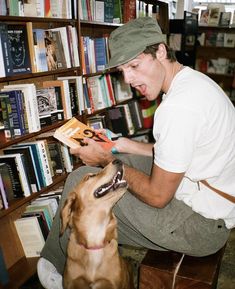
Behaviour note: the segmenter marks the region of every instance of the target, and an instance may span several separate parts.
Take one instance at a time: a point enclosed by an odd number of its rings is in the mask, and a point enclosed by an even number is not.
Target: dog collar
[[[83,247],[87,250],[97,250],[104,249],[106,245],[107,244],[98,246],[90,247],[89,247],[84,244],[81,244],[79,245]]]

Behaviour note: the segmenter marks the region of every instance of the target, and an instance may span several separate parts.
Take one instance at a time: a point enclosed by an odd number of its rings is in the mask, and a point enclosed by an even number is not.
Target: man
[[[172,250],[195,256],[203,256],[211,254],[218,250],[226,243],[231,228],[235,226],[235,204],[233,198],[235,194],[235,113],[233,105],[219,86],[206,76],[188,67],[184,67],[176,61],[171,51],[167,46],[157,22],[147,17],[131,21],[115,30],[110,37],[110,47],[111,57],[108,67],[117,67],[123,74],[125,81],[151,101],[156,99],[161,91],[164,93],[163,101],[156,111],[154,118],[153,136],[155,140],[155,144],[145,144],[135,142],[126,138],[121,138],[116,142],[115,149],[120,154],[112,154],[104,150],[91,139],[86,140],[88,145],[71,151],[79,156],[85,164],[93,167],[85,166],[70,174],[65,187],[63,198],[81,178],[87,171],[97,171],[99,166],[104,166],[116,157],[122,159],[125,164],[125,177],[129,186],[129,190],[113,209],[118,221],[119,243],[161,250]],[[39,273],[43,265],[51,267],[57,272],[62,273],[65,259],[63,253],[66,246],[66,238],[59,240],[59,221],[57,216],[50,235],[42,253],[42,257],[39,263]]]

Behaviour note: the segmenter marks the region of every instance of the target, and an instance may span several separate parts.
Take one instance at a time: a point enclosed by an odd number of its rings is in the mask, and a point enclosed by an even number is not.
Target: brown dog
[[[61,212],[62,225],[61,234],[63,234],[68,225],[71,230],[67,251],[67,257],[64,275],[64,289],[134,289],[133,281],[130,267],[120,255],[118,251],[116,219],[112,212],[112,208],[117,201],[121,198],[127,189],[127,185],[126,181],[122,179],[123,175],[123,166],[121,161],[115,160],[97,174],[90,174],[85,177],[69,195]]]

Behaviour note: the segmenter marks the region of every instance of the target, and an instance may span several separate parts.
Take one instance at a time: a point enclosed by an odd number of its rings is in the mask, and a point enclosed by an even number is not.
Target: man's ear
[[[156,57],[159,61],[163,61],[163,60],[167,59],[167,53],[165,45],[162,43],[160,44],[159,45],[158,50],[156,52]]]

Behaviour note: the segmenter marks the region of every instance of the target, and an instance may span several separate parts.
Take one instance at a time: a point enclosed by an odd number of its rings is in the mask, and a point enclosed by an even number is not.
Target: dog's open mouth
[[[94,196],[97,198],[103,197],[103,196],[112,191],[114,191],[119,188],[123,188],[127,186],[127,182],[121,178],[123,178],[123,170],[119,170],[115,175],[111,181],[101,186],[97,189],[94,192]]]

